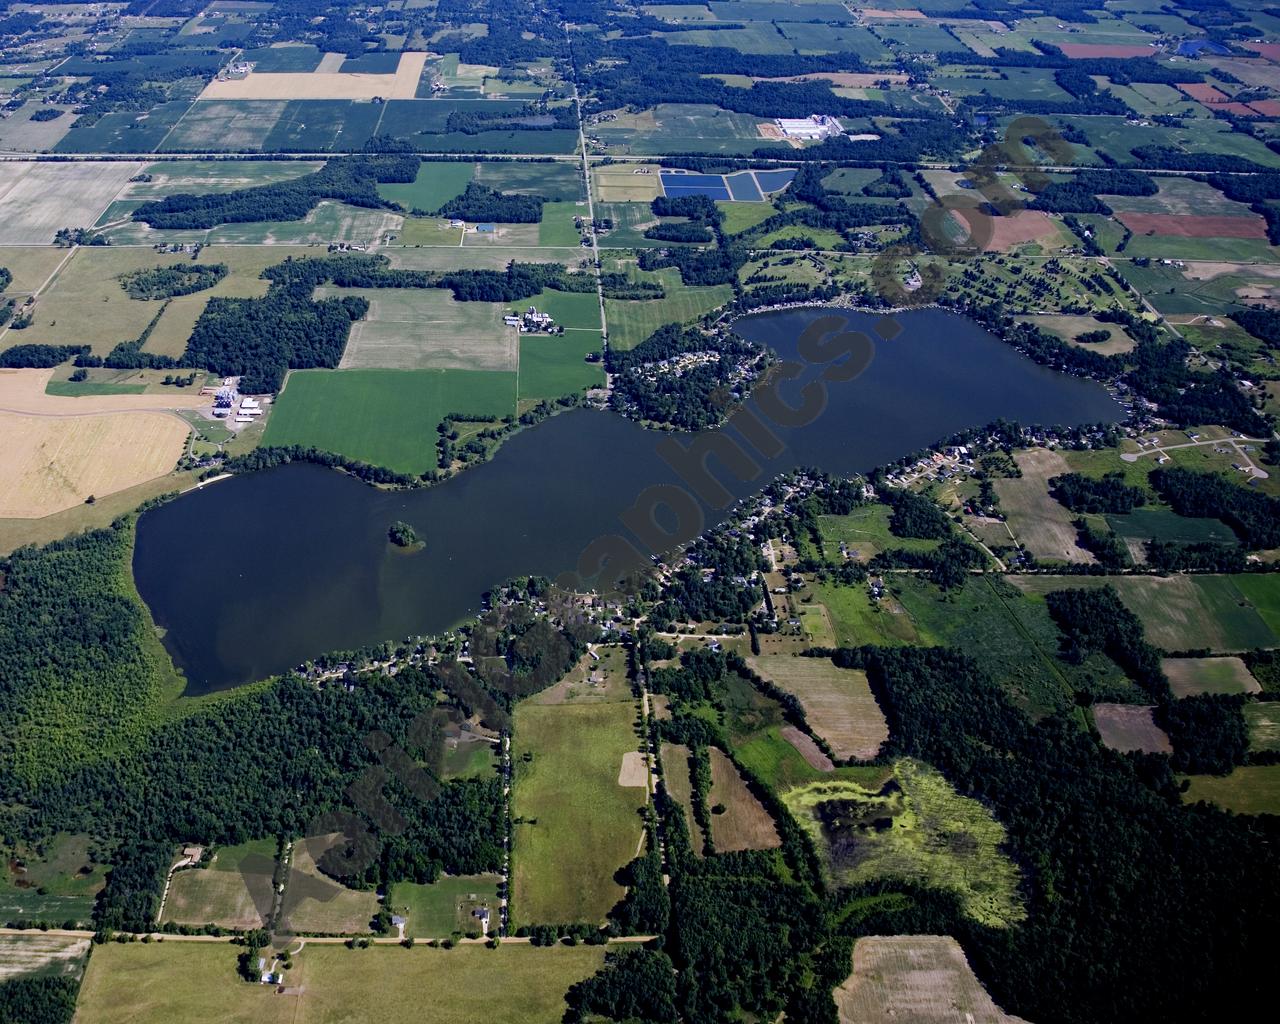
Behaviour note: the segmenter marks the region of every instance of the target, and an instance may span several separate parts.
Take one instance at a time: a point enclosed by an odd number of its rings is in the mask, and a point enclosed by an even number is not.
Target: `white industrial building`
[[[834,116],[814,114],[807,118],[798,119],[780,118],[775,120],[775,124],[787,138],[801,140],[819,140],[843,133],[843,127]]]

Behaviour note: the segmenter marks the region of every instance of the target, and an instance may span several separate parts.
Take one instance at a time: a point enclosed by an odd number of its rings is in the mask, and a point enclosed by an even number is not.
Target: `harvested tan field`
[[[829,772],[834,770],[834,764],[809,736],[793,725],[785,725],[780,729],[781,736],[798,751],[811,768],[823,772]]]
[[[1046,212],[1035,210],[1020,210],[1011,215],[992,218],[991,222],[993,230],[992,237],[985,247],[985,251],[1006,251],[1017,245],[1049,239],[1057,240],[1059,236],[1058,225]]]
[[[1155,724],[1153,717],[1154,706],[1109,704],[1095,704],[1093,708],[1095,724],[1104,744],[1111,749],[1122,752],[1172,753],[1172,746],[1165,732]]]
[[[1117,212],[1114,217],[1135,234],[1195,238],[1267,238],[1265,223],[1259,216],[1219,216]]]
[[[0,434],[6,441],[0,448],[0,478],[8,484],[0,493],[0,518],[36,518],[82,504],[88,496],[113,493],[171,472],[183,452],[190,427],[176,416],[160,413],[98,414],[67,417],[0,412]]]
[[[402,53],[396,72],[392,74],[347,73],[320,71],[308,73],[287,72],[269,73],[252,72],[243,79],[214,80],[207,85],[200,96],[200,100],[251,100],[331,99],[370,100],[376,97],[387,99],[411,99],[415,97],[427,56],[425,52]]]
[[[837,758],[867,760],[875,757],[888,737],[888,728],[884,717],[870,689],[865,671],[838,668],[829,659],[777,655],[747,659],[748,663],[758,674],[798,697],[812,729],[829,744]]]
[[[46,416],[69,416],[98,413],[149,411],[160,412],[174,409],[193,408],[210,404],[210,399],[185,391],[174,389],[172,395],[89,395],[70,397],[44,394],[46,386],[55,369],[0,369],[0,412],[25,413]]]
[[[710,751],[712,786],[710,794],[712,839],[719,853],[751,849],[761,850],[779,847],[781,842],[772,819],[761,803],[750,790],[735,766],[720,749],[712,747]],[[723,805],[724,813],[717,814],[714,809]]]
[[[90,946],[89,939],[35,934],[0,936],[0,982],[16,977],[38,973],[48,975],[81,975]]]
[[[1009,526],[1018,540],[1037,558],[1079,563],[1093,563],[1094,556],[1077,545],[1072,513],[1054,499],[1048,492],[1047,481],[1052,477],[1070,472],[1070,467],[1059,453],[1045,449],[1033,449],[1015,454],[1015,459],[1023,474],[1021,478],[995,480],[994,485],[1006,514]]]
[[[950,936],[871,936],[858,939],[853,948],[851,976],[834,993],[841,1024],[875,1024],[892,1021],[902,1024],[1020,1024],[1020,1019],[1004,1013],[992,1000],[974,974],[959,943]]]
[[[638,751],[628,751],[623,756],[618,778],[618,785],[623,787],[636,788],[647,788],[649,776],[647,763],[644,755]]]

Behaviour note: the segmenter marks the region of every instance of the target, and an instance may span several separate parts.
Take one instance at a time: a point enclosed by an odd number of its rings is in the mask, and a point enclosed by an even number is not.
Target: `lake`
[[[681,478],[659,453],[660,443],[691,442],[694,436],[648,430],[609,411],[573,410],[512,436],[490,461],[428,490],[384,493],[339,472],[300,463],[233,478],[146,512],[139,522],[134,568],[137,585],[194,695],[274,675],[320,653],[441,631],[476,613],[486,590],[511,577],[526,574],[558,575],[575,567],[588,544],[602,536],[627,532],[619,519],[648,487],[677,484]],[[891,341],[878,340],[869,368],[853,381],[827,384],[827,406],[813,422],[787,429],[769,423],[783,450],[769,459],[752,452],[760,471],[741,481],[712,459],[712,470],[736,498],[755,493],[777,475],[801,465],[840,474],[871,470],[961,430],[1003,417],[1027,424],[1075,424],[1118,421],[1123,411],[1100,385],[1036,365],[968,319],[936,308],[896,315],[903,332]],[[770,346],[784,359],[795,359],[799,333],[820,316],[840,315],[852,329],[870,332],[879,317],[840,310],[804,309],[760,314],[738,321],[737,333]],[[410,522],[426,546],[408,555],[387,543],[386,531],[395,519]],[[791,404],[822,367],[813,367],[778,390]],[[702,506],[708,527],[725,513]]]

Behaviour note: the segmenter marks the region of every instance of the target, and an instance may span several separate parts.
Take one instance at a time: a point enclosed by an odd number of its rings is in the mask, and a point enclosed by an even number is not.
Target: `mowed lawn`
[[[527,822],[514,825],[512,924],[516,925],[569,922],[600,923],[625,892],[612,878],[617,870],[636,856],[642,831],[640,809],[646,804],[646,789],[618,785],[624,754],[637,749],[635,703],[629,699],[609,703],[537,705],[525,700],[515,711],[513,746],[515,773],[512,815]]]
[[[312,446],[401,472],[419,474],[436,465],[437,428],[444,416],[455,411],[501,417],[515,412],[515,373],[460,370],[310,370],[291,373],[268,422],[263,444]]]
[[[295,965],[287,974],[288,985],[304,989],[301,995],[284,995],[267,986],[243,983],[234,975],[238,948],[222,943],[170,943],[97,946],[81,990],[75,1024],[334,1024],[355,1024],[377,1019],[382,1024],[471,1024],[475,1021],[500,1021],[504,1024],[558,1024],[566,1009],[563,997],[570,985],[596,972],[603,961],[604,947],[576,946],[547,949],[510,944],[493,951],[480,946],[463,946],[447,951],[420,944],[410,951],[391,944],[360,950],[310,944],[294,960]]]
[[[444,938],[455,932],[479,931],[479,922],[469,915],[476,906],[485,905],[491,909],[491,928],[496,928],[498,920],[498,901],[497,890],[500,879],[498,875],[451,876],[441,875],[436,882],[429,884],[397,883],[393,886],[387,903],[392,912],[406,917],[406,935],[418,938]]]

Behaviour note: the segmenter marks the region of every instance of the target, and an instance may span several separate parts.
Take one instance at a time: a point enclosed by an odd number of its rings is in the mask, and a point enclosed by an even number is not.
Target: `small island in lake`
[[[408,523],[401,521],[395,521],[388,529],[387,533],[389,542],[393,545],[407,551],[419,550],[425,546],[424,542],[420,540],[414,528]]]

